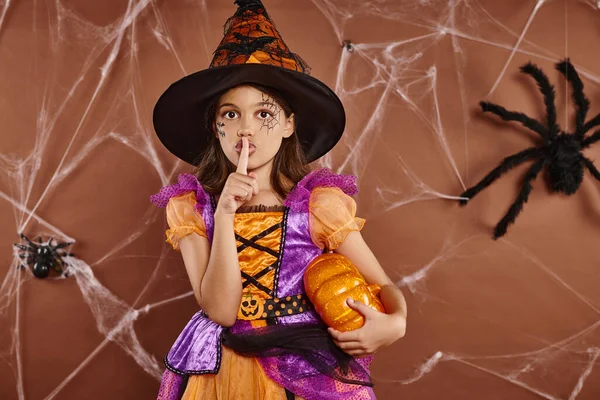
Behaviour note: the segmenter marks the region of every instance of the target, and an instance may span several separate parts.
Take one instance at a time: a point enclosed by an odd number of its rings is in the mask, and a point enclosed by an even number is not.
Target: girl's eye
[[[237,115],[238,114],[234,111],[227,111],[223,116],[228,119],[234,119]]]
[[[260,113],[259,111],[259,118],[264,119],[266,119],[272,117],[272,114],[269,112],[265,111],[261,111]]]

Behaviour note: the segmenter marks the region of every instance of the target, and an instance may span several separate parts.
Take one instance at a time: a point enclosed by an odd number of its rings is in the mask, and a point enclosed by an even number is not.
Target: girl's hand
[[[247,137],[243,137],[242,140],[243,145],[241,150],[236,172],[230,174],[225,184],[219,199],[215,213],[218,214],[234,215],[237,209],[259,192],[255,173],[247,174],[247,169],[249,153],[249,145]]]
[[[336,345],[348,354],[354,357],[363,357],[371,355],[381,348],[389,345],[404,336],[406,326],[406,322],[404,316],[393,314],[388,314],[377,311],[358,301],[348,298],[347,303],[351,308],[361,313],[365,319],[364,325],[360,328],[353,331],[345,332],[340,332],[332,328],[328,328],[328,331],[332,336]]]

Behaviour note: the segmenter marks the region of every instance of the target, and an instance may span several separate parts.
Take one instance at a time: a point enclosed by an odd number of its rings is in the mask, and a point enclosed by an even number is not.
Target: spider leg
[[[494,169],[489,173],[478,183],[461,194],[461,197],[466,197],[470,199],[491,184],[503,174],[513,168],[528,160],[533,158],[539,155],[539,151],[538,148],[529,148],[516,154],[507,157]],[[460,200],[461,205],[465,205],[468,200]]]
[[[32,255],[26,256],[22,254],[18,256],[21,260],[23,262],[19,264],[18,268],[21,267],[21,269],[26,268],[27,265],[30,265],[35,263],[35,257]]]
[[[31,240],[24,235],[25,234],[20,233],[19,236],[29,244],[32,248],[37,249],[39,246],[31,241]]]
[[[493,238],[497,239],[505,234],[509,225],[513,223],[522,210],[523,206],[528,200],[529,195],[532,190],[531,182],[535,179],[545,165],[546,159],[540,159],[533,164],[529,169],[525,177],[523,185],[515,201],[511,206],[506,214],[495,227]]]
[[[544,102],[546,107],[546,114],[547,132],[551,138],[556,138],[558,131],[560,130],[556,122],[557,116],[556,116],[555,93],[554,87],[550,82],[548,78],[540,68],[530,62],[521,67],[521,72],[532,76],[535,80],[544,98]]]
[[[62,262],[62,260],[60,263],[52,264],[51,267],[54,271],[62,275],[64,274],[64,270],[61,268]]]
[[[29,249],[25,246],[20,244],[14,243],[14,246],[22,250],[26,250],[25,251]]]
[[[584,164],[590,171],[595,178],[600,181],[600,172],[595,166],[592,161],[585,157],[583,157],[583,162]]]
[[[479,102],[483,112],[491,112],[506,121],[517,121],[527,128],[537,133],[546,141],[548,141],[550,136],[546,128],[538,121],[522,113],[518,112],[509,111],[503,107],[489,102]]]
[[[585,148],[589,147],[592,144],[600,140],[600,130],[598,130],[592,135],[584,139],[581,144],[582,149]]]
[[[55,259],[57,263],[53,263],[51,266],[52,269],[57,272],[61,274],[65,274],[61,267],[64,263],[62,256],[58,254],[54,248],[50,247],[50,251]]]
[[[56,249],[61,249],[68,246],[73,244],[75,242],[62,242],[64,243],[60,243],[53,247]]]
[[[586,133],[593,128],[600,125],[600,113],[597,115],[585,124],[583,128],[583,132]]]
[[[577,72],[567,57],[566,59],[557,64],[556,65],[556,69],[560,71],[572,85],[573,91],[573,99],[576,105],[576,135],[581,139],[585,133],[584,129],[585,121],[589,110],[590,102],[582,91],[584,86]]]

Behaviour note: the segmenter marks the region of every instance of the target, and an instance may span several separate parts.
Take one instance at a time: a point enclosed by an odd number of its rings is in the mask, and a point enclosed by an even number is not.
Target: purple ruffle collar
[[[340,189],[347,195],[352,196],[358,193],[358,189],[356,184],[357,178],[352,175],[337,174],[326,168],[322,168],[311,172],[304,177],[292,190],[284,201],[284,205],[289,207],[295,211],[307,211],[311,192],[316,187],[336,187]]]
[[[358,189],[356,183],[356,177],[352,175],[337,174],[326,168],[322,168],[313,171],[306,175],[292,190],[288,195],[284,202],[284,206],[288,207],[295,211],[308,211],[308,206],[311,192],[316,187],[336,187],[342,190],[346,194],[352,196],[358,193]],[[183,173],[178,176],[178,182],[168,186],[161,188],[159,192],[150,196],[150,200],[159,208],[165,208],[171,198],[192,191],[196,193],[196,209],[201,212],[204,207],[210,202],[210,196],[204,189],[200,183],[194,175],[187,173]]]
[[[171,198],[191,191],[195,192],[197,203],[195,207],[199,212],[209,203],[210,197],[194,175],[187,173],[183,173],[178,175],[178,182],[161,188],[159,192],[150,196],[150,201],[160,208],[165,208]]]

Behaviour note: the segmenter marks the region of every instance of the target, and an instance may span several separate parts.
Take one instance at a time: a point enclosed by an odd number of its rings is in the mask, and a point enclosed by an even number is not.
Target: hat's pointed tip
[[[254,6],[258,6],[263,7],[261,0],[235,0],[234,5],[235,3],[238,7],[239,8],[246,7],[254,5]]]

